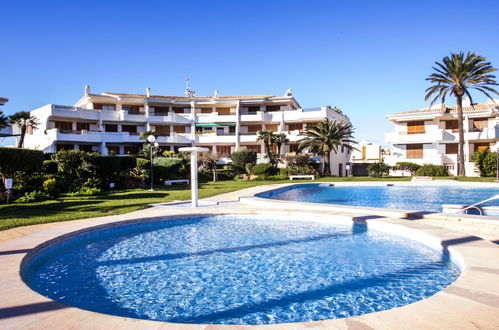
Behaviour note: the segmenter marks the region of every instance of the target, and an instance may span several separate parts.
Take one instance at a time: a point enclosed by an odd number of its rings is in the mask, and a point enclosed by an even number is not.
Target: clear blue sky
[[[216,88],[224,95],[259,94],[283,94],[287,88],[292,88],[296,97],[303,107],[338,106],[350,117],[356,129],[356,138],[382,142],[391,125],[385,118],[386,114],[425,107],[424,92],[433,62],[452,52],[472,50],[486,57],[499,68],[499,0],[474,2],[457,0],[447,1],[147,1],[2,1],[0,17],[0,95],[11,99],[3,109],[8,114],[23,110],[30,110],[49,103],[71,105],[83,95],[84,84],[90,84],[93,93],[110,92],[144,93],[146,86],[155,94],[182,95],[184,91],[184,78],[189,76],[193,89],[200,95],[211,95]]]

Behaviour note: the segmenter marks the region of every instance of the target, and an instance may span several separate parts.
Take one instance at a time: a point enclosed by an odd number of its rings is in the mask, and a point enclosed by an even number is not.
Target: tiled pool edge
[[[306,214],[351,217],[374,223],[387,223],[401,225],[436,237],[454,251],[462,255],[464,264],[463,273],[455,283],[437,294],[424,300],[392,310],[358,316],[350,318],[303,323],[257,326],[258,328],[287,329],[302,329],[311,327],[344,329],[359,327],[365,327],[389,329],[414,328],[446,328],[450,329],[469,328],[474,324],[483,328],[493,328],[499,324],[499,265],[493,262],[499,259],[499,247],[491,243],[479,239],[463,238],[462,234],[450,232],[442,228],[426,226],[416,221],[408,221],[400,219],[373,217],[371,221],[365,213],[349,214],[332,209],[311,211],[301,209],[297,212]],[[253,206],[242,203],[234,203],[207,208],[200,210],[156,207],[119,216],[80,220],[36,227],[33,231],[26,229],[27,235],[0,244],[0,260],[2,267],[0,271],[0,296],[11,298],[0,301],[0,325],[3,329],[20,328],[106,328],[114,327],[127,328],[202,329],[228,329],[234,326],[204,325],[185,325],[124,318],[90,312],[71,307],[56,309],[63,306],[32,291],[22,281],[19,275],[20,263],[27,250],[58,236],[94,226],[139,218],[143,220],[154,217],[196,214],[253,213],[297,213],[293,210],[276,207],[279,201],[273,205],[259,205],[256,211]],[[47,311],[33,314],[22,314],[20,306],[41,306],[51,306]],[[269,190],[269,186],[251,188],[232,194],[233,199],[251,195],[255,190]],[[7,318],[6,312],[20,315]],[[21,251],[16,253],[4,253],[7,251]],[[236,326],[244,329],[252,326]]]

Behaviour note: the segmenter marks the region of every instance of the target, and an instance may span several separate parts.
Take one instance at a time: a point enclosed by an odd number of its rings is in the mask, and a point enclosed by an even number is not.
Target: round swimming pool
[[[376,207],[406,210],[417,210],[437,212],[442,212],[442,204],[457,204],[470,205],[487,199],[499,193],[499,188],[493,187],[481,187],[461,185],[424,185],[392,184],[376,185],[298,184],[256,195],[258,197],[282,200],[328,204],[334,204],[355,206]],[[497,201],[485,204],[481,206],[498,206]]]
[[[267,324],[311,321],[346,317],[395,308],[423,299],[436,293],[451,284],[459,276],[459,269],[442,250],[435,250],[421,243],[389,233],[370,229],[364,224],[337,221],[333,218],[320,222],[281,216],[222,215],[160,220],[122,225],[88,232],[47,246],[28,256],[21,271],[24,281],[34,290],[50,298],[65,304],[97,312],[136,318],[186,323],[237,324]]]

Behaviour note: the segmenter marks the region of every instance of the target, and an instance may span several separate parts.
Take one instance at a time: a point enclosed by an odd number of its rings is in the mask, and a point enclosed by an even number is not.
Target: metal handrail
[[[487,199],[476,203],[468,206],[458,211],[458,213],[464,212],[470,209],[476,209],[478,210],[480,214],[478,215],[483,215],[482,209],[477,206],[492,200],[499,199],[499,194],[497,194]]]

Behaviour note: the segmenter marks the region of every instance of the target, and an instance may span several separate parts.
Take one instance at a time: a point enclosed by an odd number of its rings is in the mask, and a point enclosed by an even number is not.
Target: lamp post
[[[153,135],[149,135],[147,138],[148,143],[149,141],[150,147],[150,174],[151,172],[150,179],[150,191],[154,191],[153,180],[154,182],[153,169],[153,160],[154,148],[160,147],[158,142],[156,142],[156,137]]]

